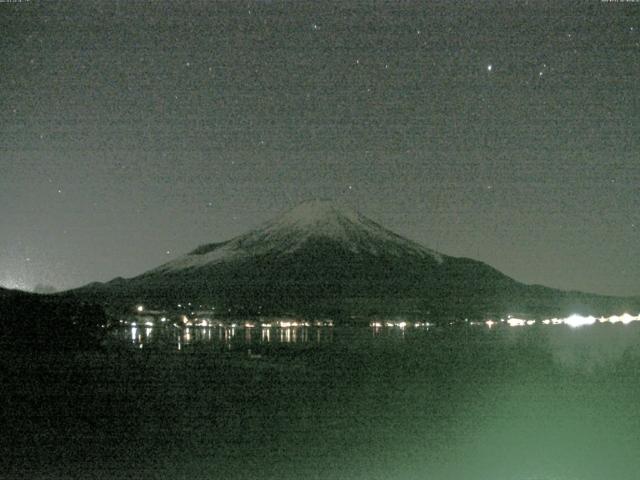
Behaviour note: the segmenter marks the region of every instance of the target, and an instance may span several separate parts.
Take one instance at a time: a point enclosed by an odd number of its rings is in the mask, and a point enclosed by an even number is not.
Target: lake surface
[[[640,458],[640,324],[625,325],[558,326],[416,328],[318,327],[274,328],[220,328],[128,327],[115,332],[103,352],[33,355],[26,352],[2,351],[4,432],[0,440],[5,467],[0,472],[0,478],[56,478],[409,479],[637,479]]]

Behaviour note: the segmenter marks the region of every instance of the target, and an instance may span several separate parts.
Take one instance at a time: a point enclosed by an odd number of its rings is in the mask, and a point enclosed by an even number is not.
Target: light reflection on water
[[[288,326],[266,325],[246,327],[242,324],[200,327],[194,326],[181,328],[165,325],[140,327],[136,325],[116,329],[114,337],[140,348],[155,345],[180,350],[188,346],[210,346],[227,349],[274,344],[318,344],[334,342],[336,334],[341,342],[357,344],[368,341],[381,342],[388,340],[401,342],[421,336],[437,335],[444,329],[428,326],[421,328],[410,328],[390,327],[384,324],[374,324],[368,327],[337,327],[306,325]],[[639,349],[640,342],[640,324],[595,324],[576,329],[566,325],[549,326],[541,325],[524,328],[505,328],[487,327],[486,330],[507,342],[520,341],[526,337],[535,338],[545,344],[555,360],[565,366],[582,369],[591,369],[603,363],[617,360],[626,352]],[[474,327],[463,327],[460,331],[461,338],[470,333]]]
[[[142,328],[136,325],[119,328],[114,331],[114,336],[118,339],[127,341],[141,348],[148,345],[173,345],[179,350],[189,345],[223,345],[228,347],[235,346],[239,347],[243,346],[261,344],[300,344],[313,342],[318,343],[329,342],[333,341],[333,327],[327,326],[290,326],[286,327],[274,326],[263,326],[259,328],[240,326],[225,326],[221,325],[204,327],[194,326],[180,328],[170,325],[149,326]]]

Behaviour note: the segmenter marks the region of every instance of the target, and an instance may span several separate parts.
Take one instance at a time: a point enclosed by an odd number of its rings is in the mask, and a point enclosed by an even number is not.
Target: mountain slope
[[[567,311],[596,312],[618,308],[620,299],[559,291],[543,287],[527,286],[478,261],[444,255],[402,237],[360,214],[327,201],[309,201],[296,207],[259,228],[225,242],[204,245],[183,256],[131,279],[116,279],[105,284],[92,284],[73,292],[95,301],[126,306],[139,302],[167,307],[189,302],[215,306],[220,310],[241,314],[276,313],[288,312],[308,315],[347,314],[387,314],[405,312],[434,316],[479,317],[510,312],[563,313]]]
[[[187,268],[199,268],[209,266],[216,263],[266,255],[284,256],[297,253],[317,241],[332,242],[355,254],[363,254],[380,255],[384,253],[398,256],[409,255],[418,258],[428,258],[438,262],[442,261],[441,255],[418,244],[405,239],[352,210],[338,207],[334,202],[317,200],[303,203],[260,228],[226,242],[204,245],[196,249],[189,254],[154,269],[149,274],[177,271]]]

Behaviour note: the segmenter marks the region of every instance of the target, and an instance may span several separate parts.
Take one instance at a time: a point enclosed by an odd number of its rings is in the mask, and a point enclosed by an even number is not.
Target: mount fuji
[[[325,200],[311,200],[299,205],[254,230],[224,242],[205,244],[185,255],[130,279],[118,278],[106,283],[94,283],[67,293],[111,307],[129,308],[139,302],[169,309],[182,302],[210,306],[233,315],[290,314],[309,316],[336,316],[413,315],[435,318],[473,318],[517,312],[537,315],[571,313],[605,313],[626,308],[631,300],[576,292],[567,292],[540,286],[525,285],[478,261],[444,255],[394,233],[356,211]]]

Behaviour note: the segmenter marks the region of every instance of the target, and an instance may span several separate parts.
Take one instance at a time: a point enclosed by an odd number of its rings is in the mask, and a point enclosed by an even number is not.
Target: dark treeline
[[[0,341],[7,346],[28,347],[39,349],[75,349],[93,348],[98,346],[105,332],[106,316],[102,307],[52,295],[43,295],[1,289],[0,294]]]

